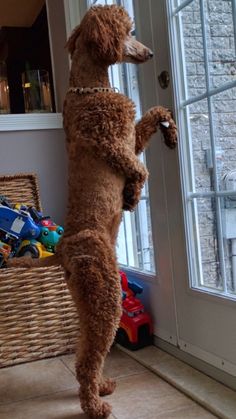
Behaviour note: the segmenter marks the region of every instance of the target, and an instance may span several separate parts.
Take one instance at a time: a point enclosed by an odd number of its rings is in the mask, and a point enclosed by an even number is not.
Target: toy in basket
[[[0,267],[3,267],[9,257],[20,256],[24,256],[28,255],[34,258],[44,257],[53,255],[56,246],[64,232],[63,228],[52,221],[50,217],[45,217],[33,207],[22,204],[17,204],[13,206],[5,196],[0,196]]]
[[[122,308],[123,310],[118,331],[116,337],[116,341],[125,347],[132,350],[136,350],[151,344],[152,342],[153,327],[152,322],[150,315],[146,312],[144,306],[138,298],[135,296],[142,293],[143,289],[140,285],[135,282],[130,282],[124,272],[120,271],[122,291]]]

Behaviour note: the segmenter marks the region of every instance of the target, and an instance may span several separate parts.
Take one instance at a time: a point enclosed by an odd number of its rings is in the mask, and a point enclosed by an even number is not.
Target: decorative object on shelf
[[[6,64],[4,61],[0,61],[0,114],[3,114],[10,113],[10,108],[9,91],[7,75],[7,69]]]
[[[27,113],[33,112],[37,113],[46,112],[53,112],[52,105],[51,92],[49,78],[49,73],[45,70],[26,70],[22,75],[22,86],[24,95],[25,111]]]

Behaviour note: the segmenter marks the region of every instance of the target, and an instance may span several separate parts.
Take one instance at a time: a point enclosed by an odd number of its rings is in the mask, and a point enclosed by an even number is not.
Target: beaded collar
[[[106,87],[108,88],[102,87],[92,87],[94,88],[86,87],[70,87],[68,90],[68,92],[72,93],[85,94],[89,93],[112,92],[119,92],[119,89],[115,87]]]

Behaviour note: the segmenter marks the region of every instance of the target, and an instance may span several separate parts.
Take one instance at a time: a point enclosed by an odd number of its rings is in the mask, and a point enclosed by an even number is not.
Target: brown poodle
[[[147,177],[147,171],[137,157],[145,148],[151,136],[159,127],[164,135],[166,145],[173,149],[176,144],[176,127],[169,111],[161,107],[155,107],[148,111],[135,126],[135,106],[131,100],[110,88],[108,73],[109,65],[119,62],[143,63],[153,56],[151,51],[132,37],[130,33],[132,25],[130,18],[123,7],[113,6],[99,6],[90,8],[80,24],[73,32],[67,44],[72,60],[69,89],[64,104],[64,127],[66,132],[69,161],[69,174],[68,187],[69,191],[68,210],[65,225],[65,233],[57,249],[56,255],[47,259],[36,261],[15,262],[15,266],[23,263],[28,266],[47,265],[54,263],[62,264],[70,291],[77,307],[80,321],[81,333],[76,356],[76,373],[80,384],[79,395],[82,408],[92,418],[107,418],[111,411],[111,406],[99,397],[112,393],[115,387],[114,381],[103,378],[103,369],[104,361],[114,339],[121,315],[121,293],[120,278],[116,259],[115,246],[123,209],[132,211],[139,200],[142,187]]]

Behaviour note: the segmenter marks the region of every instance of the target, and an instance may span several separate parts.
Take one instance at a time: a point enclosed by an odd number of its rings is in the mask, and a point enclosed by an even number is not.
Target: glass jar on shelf
[[[48,72],[45,70],[26,70],[22,75],[22,85],[24,97],[25,108],[25,112],[28,113],[33,112],[37,113],[48,112],[53,112],[52,105],[51,92]]]
[[[9,90],[7,74],[7,69],[6,64],[4,61],[0,61],[0,114],[5,114],[10,113],[10,109]]]

